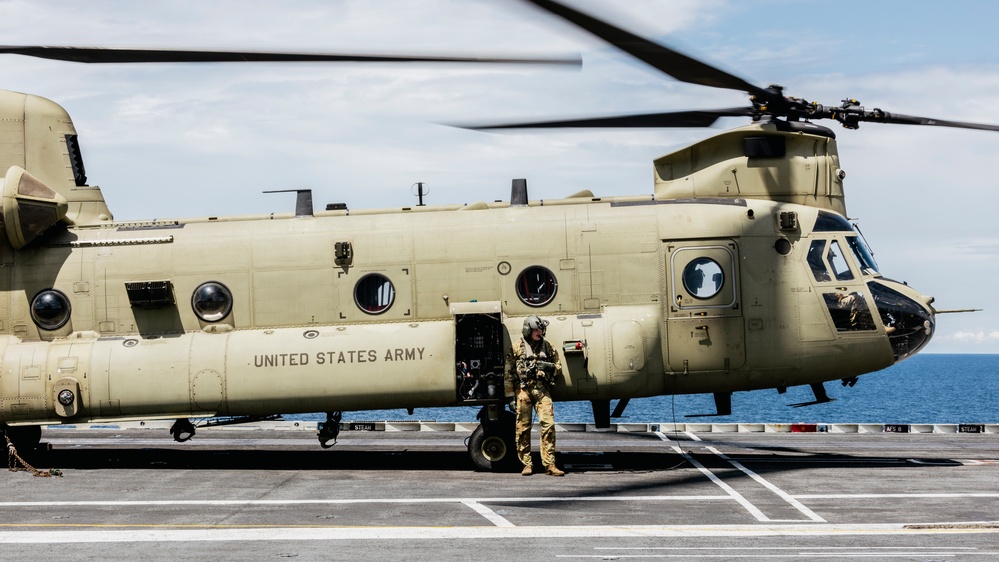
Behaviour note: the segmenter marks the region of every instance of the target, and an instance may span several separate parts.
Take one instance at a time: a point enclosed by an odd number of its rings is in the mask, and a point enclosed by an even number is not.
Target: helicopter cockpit
[[[825,211],[819,211],[813,233],[821,233],[811,241],[806,257],[806,261],[814,279],[821,289],[827,283],[855,281],[855,272],[859,271],[862,278],[868,278],[867,286],[892,348],[895,363],[915,353],[929,342],[935,326],[933,313],[929,306],[932,301],[902,283],[885,278],[881,275],[871,252],[854,227],[844,217]],[[846,290],[841,287],[828,287],[828,291],[822,291],[823,298],[838,333],[876,330],[867,296],[862,291]],[[833,236],[820,236],[826,232]]]

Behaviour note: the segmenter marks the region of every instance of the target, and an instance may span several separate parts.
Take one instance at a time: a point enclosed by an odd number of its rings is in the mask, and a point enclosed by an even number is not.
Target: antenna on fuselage
[[[281,190],[263,191],[263,193],[282,193],[293,192],[297,193],[295,213],[296,217],[310,217],[314,216],[313,206],[312,189],[290,189],[288,190]]]
[[[425,195],[429,194],[429,188],[425,188],[425,182],[417,182],[410,187],[415,189],[413,190],[413,194],[418,196],[418,206],[425,206],[424,199]]]
[[[524,206],[528,205],[527,179],[521,178],[512,180],[512,186],[510,204],[512,206]]]

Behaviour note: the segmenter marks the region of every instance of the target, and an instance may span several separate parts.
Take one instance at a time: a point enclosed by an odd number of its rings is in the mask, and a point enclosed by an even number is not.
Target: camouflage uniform
[[[532,408],[536,409],[541,430],[540,440],[542,461],[547,470],[556,468],[554,454],[556,442],[552,401],[550,394],[550,389],[562,371],[558,353],[547,340],[543,339],[532,346],[523,338],[514,343],[512,355],[508,359],[505,381],[505,395],[510,398],[516,397],[516,443],[518,455],[524,466],[532,466],[531,451]],[[555,365],[554,373],[549,375],[537,367],[537,361],[546,361]]]

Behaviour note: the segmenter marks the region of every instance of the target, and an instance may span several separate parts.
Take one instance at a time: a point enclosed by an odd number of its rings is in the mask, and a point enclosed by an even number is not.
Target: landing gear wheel
[[[327,418],[325,422],[320,422],[318,426],[318,430],[317,434],[321,447],[325,449],[331,448],[337,441],[337,437],[340,431],[340,424],[342,417],[342,411],[336,411],[334,412],[327,412]],[[327,444],[331,439],[334,444]]]
[[[184,442],[191,439],[196,434],[196,429],[189,419],[177,419],[170,429],[170,432],[176,442]]]
[[[508,472],[516,468],[519,462],[514,441],[513,428],[503,424],[494,423],[487,426],[481,425],[474,430],[469,441],[469,453],[473,462],[478,470],[496,472]]]

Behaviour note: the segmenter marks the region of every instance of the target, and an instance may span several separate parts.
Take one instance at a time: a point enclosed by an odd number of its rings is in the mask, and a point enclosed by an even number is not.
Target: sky
[[[117,220],[291,212],[295,197],[262,191],[311,188],[317,205],[344,201],[351,209],[414,205],[413,184],[425,182],[431,205],[508,199],[512,178],[527,178],[531,199],[560,198],[586,188],[601,196],[652,193],[652,159],[746,121],[727,117],[709,129],[663,129],[476,132],[447,124],[535,120],[747,105],[746,94],[680,83],[519,0],[240,0],[159,2],[0,0],[0,42],[9,45],[60,45],[489,56],[581,56],[581,68],[503,65],[321,64],[85,65],[0,54],[0,88],[41,95],[68,109],[78,131],[90,184],[100,185]],[[758,86],[783,84],[786,94],[829,105],[854,97],[869,108],[950,120],[999,123],[999,41],[994,39],[999,3],[988,1],[811,2],[782,0],[573,0],[570,5],[726,70]],[[995,217],[999,194],[999,133],[867,123],[855,132],[826,123],[837,132],[849,217],[858,220],[883,273],[935,297],[938,309],[983,308],[983,312],[939,315],[937,333],[927,353],[999,353],[999,221]]]

